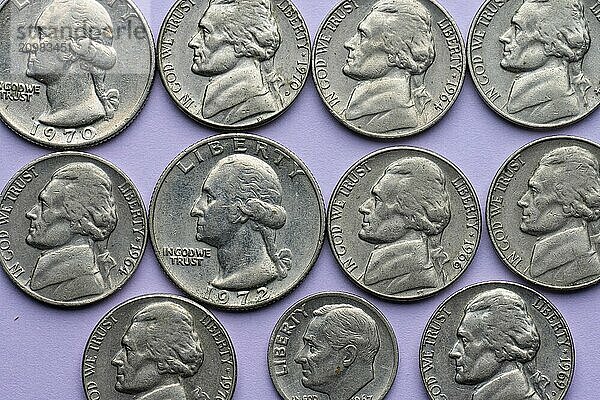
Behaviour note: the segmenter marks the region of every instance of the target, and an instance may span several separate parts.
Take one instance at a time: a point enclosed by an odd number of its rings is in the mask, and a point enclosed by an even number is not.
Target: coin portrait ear
[[[350,345],[346,345],[343,349],[344,354],[343,363],[344,367],[348,367],[352,365],[354,362],[357,356],[358,350],[355,345],[348,344]]]

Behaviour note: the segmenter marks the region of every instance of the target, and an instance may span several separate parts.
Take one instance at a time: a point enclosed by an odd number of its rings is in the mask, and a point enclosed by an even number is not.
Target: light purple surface
[[[315,175],[327,203],[338,180],[348,167],[361,157],[374,150],[393,145],[419,146],[439,153],[456,163],[470,179],[478,193],[483,212],[489,184],[499,166],[517,148],[537,138],[552,134],[569,134],[597,140],[600,113],[596,112],[577,125],[557,131],[542,133],[522,129],[505,122],[486,106],[475,91],[472,81],[467,77],[460,97],[444,119],[430,130],[403,140],[384,142],[360,137],[346,129],[327,112],[310,80],[292,107],[278,119],[254,132],[282,143],[302,158]],[[159,292],[182,294],[168,279],[160,267],[149,244],[143,260],[136,273],[121,291],[98,303],[82,309],[64,310],[47,306],[30,298],[14,285],[3,272],[0,277],[0,400],[22,400],[44,399],[79,400],[85,398],[80,376],[83,348],[93,327],[109,309],[134,296]],[[418,367],[418,351],[422,330],[433,311],[445,298],[466,285],[486,280],[508,280],[525,283],[504,267],[494,251],[485,230],[474,263],[456,283],[432,298],[409,304],[398,304],[382,301],[363,292],[349,281],[337,265],[326,242],[316,265],[303,283],[287,297],[265,308],[246,313],[230,313],[213,310],[231,335],[237,354],[239,371],[235,399],[278,399],[269,377],[266,362],[267,342],[273,327],[284,310],[303,297],[316,292],[336,290],[358,294],[375,304],[387,317],[394,328],[399,342],[400,363],[397,377],[388,399],[427,399]],[[124,132],[108,142],[88,150],[118,165],[134,181],[147,205],[158,177],[169,162],[186,147],[214,133],[184,116],[169,98],[157,76],[147,105],[132,125]],[[536,288],[559,308],[570,325],[577,349],[576,372],[567,400],[597,399],[600,391],[600,383],[595,372],[600,371],[600,362],[597,332],[600,325],[600,286],[564,295]],[[0,187],[24,164],[50,151],[25,141],[1,125],[0,130]],[[321,21],[338,0],[294,0],[305,18],[313,38]],[[465,38],[472,18],[479,6],[478,1],[446,0],[442,4],[453,15]],[[172,1],[137,0],[156,36]]]

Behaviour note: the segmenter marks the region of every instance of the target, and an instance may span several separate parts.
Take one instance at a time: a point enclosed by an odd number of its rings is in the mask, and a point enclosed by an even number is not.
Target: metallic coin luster
[[[419,362],[423,381],[429,397],[434,400],[444,399],[463,400],[526,400],[563,399],[573,378],[575,362],[575,350],[572,337],[566,322],[558,310],[542,295],[526,287],[508,282],[486,282],[470,286],[452,295],[435,311],[425,328],[421,341]]]
[[[119,305],[107,313],[94,328],[85,347],[82,363],[82,378],[87,400],[103,399],[120,400],[142,399],[153,400],[189,400],[232,399],[237,377],[236,358],[232,343],[225,329],[212,313],[194,302],[178,296],[163,294],[155,294],[135,298]]]
[[[282,398],[286,400],[303,399],[319,400],[324,398],[340,400],[378,400],[383,399],[392,386],[397,372],[399,355],[396,339],[392,328],[383,314],[372,304],[356,296],[345,293],[330,292],[312,295],[301,300],[289,308],[282,316],[274,328],[269,342],[268,363],[271,379]]]
[[[0,32],[0,116],[8,126],[21,136],[40,145],[68,149],[92,146],[108,139],[122,131],[136,116],[145,102],[154,76],[155,57],[152,33],[144,17],[131,0],[29,0],[25,1],[4,1],[0,9],[0,18],[3,28]]]
[[[491,185],[487,200],[486,215],[488,230],[497,253],[508,268],[528,281],[553,289],[562,290],[578,289],[597,283],[600,279],[599,237],[600,233],[600,170],[599,166],[600,148],[597,144],[581,138],[563,136],[547,138],[532,142],[513,153],[500,168]]]
[[[312,68],[314,80],[321,98],[331,113],[347,127],[363,135],[384,138],[392,138],[413,135],[431,127],[440,120],[454,103],[461,89],[466,71],[465,52],[462,36],[452,17],[437,3],[431,0],[344,0],[337,5],[323,21],[315,39]]]
[[[552,0],[540,2],[533,0],[503,1],[485,0],[472,22],[467,43],[467,54],[471,75],[479,94],[490,108],[506,119],[518,125],[533,128],[556,128],[570,124],[584,118],[599,105],[600,72],[596,66],[600,55],[600,49],[595,42],[600,36],[600,23],[597,18],[597,4],[595,0]]]
[[[360,287],[376,295],[394,301],[413,300],[434,294],[457,280],[472,261],[480,240],[481,214],[477,196],[469,181],[454,164],[433,152],[411,147],[391,147],[371,153],[357,162],[343,175],[333,193],[328,210],[328,229],[329,241],[336,259],[347,276]]]
[[[261,125],[277,117],[289,107],[304,86],[310,67],[310,35],[301,14],[291,0],[197,1],[177,0],[165,18],[158,38],[158,62],[160,76],[170,96],[180,109],[196,121],[218,129],[240,129]]]
[[[197,300],[228,309],[241,310],[263,306],[285,295],[299,284],[315,262],[322,246],[325,228],[324,206],[320,190],[311,173],[299,158],[276,142],[251,134],[226,134],[210,137],[186,149],[173,160],[163,173],[154,191],[150,209],[151,237],[155,252],[165,272],[177,285]]]
[[[80,306],[102,299],[122,287],[135,270],[142,257],[147,240],[147,221],[145,208],[140,195],[131,180],[115,166],[98,157],[79,152],[61,152],[39,158],[24,167],[7,183],[0,197],[0,231],[1,263],[4,270],[18,287],[34,298],[54,305],[67,306]]]

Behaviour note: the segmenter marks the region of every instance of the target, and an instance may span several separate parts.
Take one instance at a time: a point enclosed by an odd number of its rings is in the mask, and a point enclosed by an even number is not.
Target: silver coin
[[[158,39],[158,61],[160,76],[167,91],[180,109],[196,121],[218,129],[237,129],[259,126],[277,117],[289,107],[304,86],[310,67],[310,35],[301,14],[290,0],[275,1],[267,0],[177,0],[165,18]]]
[[[140,111],[148,95],[154,75],[155,55],[152,33],[143,16],[131,0],[28,0],[24,1],[5,1],[0,9],[0,19],[4,22],[0,37],[0,116],[8,126],[21,136],[40,145],[66,149],[92,146],[108,139],[122,131]]]
[[[450,399],[457,400],[560,400],[564,398],[572,380],[575,364],[575,350],[572,336],[566,321],[557,309],[542,295],[526,287],[508,282],[486,282],[470,286],[457,292],[442,303],[432,316],[425,328],[421,341],[419,361],[422,379],[429,397],[434,400]]]
[[[336,400],[379,400],[384,398],[395,380],[399,360],[397,341],[393,330],[386,318],[374,305],[359,297],[345,293],[330,292],[311,295],[301,300],[286,310],[275,326],[270,338],[268,352],[268,363],[270,376],[281,397],[286,400],[304,399],[309,400],[327,399]]]
[[[533,0],[513,1],[487,0],[482,4],[471,25],[467,46],[468,60],[472,77],[479,94],[490,107],[502,117],[516,124],[532,128],[555,128],[575,122],[585,117],[600,104],[600,72],[596,66],[600,55],[600,49],[592,43],[600,36],[600,23],[597,18],[597,4],[595,0],[557,0],[539,1]]]
[[[82,362],[82,378],[87,400],[107,399],[116,400],[124,399],[151,400],[187,400],[232,399],[237,377],[236,357],[231,341],[225,329],[212,313],[194,302],[174,295],[156,294],[138,297],[121,304],[109,311],[94,328],[86,345]]]
[[[8,182],[0,196],[0,261],[4,270],[18,287],[37,300],[60,306],[80,306],[100,300],[122,287],[131,276],[141,260],[147,240],[147,219],[143,201],[132,181],[118,168],[97,156],[76,152],[61,152],[38,158],[24,167]]]
[[[437,2],[430,0],[344,0],[337,5],[323,21],[316,37],[313,52],[313,77],[320,96],[331,113],[347,127],[363,135],[384,138],[402,137],[419,133],[438,122],[454,103],[462,87],[466,68],[464,44],[459,30],[451,16]]]
[[[547,138],[532,142],[519,149],[508,158],[499,170],[491,185],[487,200],[486,215],[488,230],[497,253],[507,267],[528,281],[553,289],[564,290],[578,289],[597,283],[600,279],[600,256],[598,252],[600,245],[600,146],[590,141],[575,137],[562,136]]]
[[[153,195],[150,208],[151,237],[154,249],[161,265],[169,277],[183,290],[197,300],[226,309],[243,310],[263,306],[287,294],[301,282],[315,262],[323,243],[325,227],[324,206],[320,190],[311,173],[299,158],[278,143],[258,136],[246,134],[226,134],[210,137],[186,149],[173,160],[160,177]]]
[[[367,155],[354,164],[341,178],[332,195],[328,210],[328,227],[329,241],[336,260],[348,277],[363,289],[383,298],[396,301],[420,299],[438,292],[458,279],[472,261],[480,240],[481,214],[477,196],[469,181],[454,164],[433,152],[411,147],[390,147]]]

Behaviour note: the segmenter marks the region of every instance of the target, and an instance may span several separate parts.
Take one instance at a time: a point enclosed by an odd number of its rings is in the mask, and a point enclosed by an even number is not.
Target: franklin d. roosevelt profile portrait
[[[197,374],[204,360],[204,353],[191,315],[185,308],[173,302],[165,301],[148,305],[135,314],[121,342],[121,348],[114,357],[111,363],[116,367],[116,378],[115,391],[135,395],[134,400],[187,400],[186,393],[181,381]],[[208,397],[201,397],[200,400],[208,400]]]
[[[117,211],[110,178],[104,171],[94,164],[86,162],[74,162],[66,165],[55,171],[48,183],[39,194],[37,202],[25,215],[30,221],[30,228],[26,240],[27,244],[42,251],[33,270],[30,283],[31,289],[44,296],[59,301],[68,301],[90,296],[102,294],[112,286],[111,271],[115,270],[116,262],[109,254],[107,244],[109,237],[117,225]]]
[[[272,10],[271,0],[212,0],[198,24],[198,31],[187,44],[194,50],[193,63],[191,69],[194,74],[210,78],[203,97],[202,110],[202,117],[216,123],[229,125],[243,123],[252,118],[259,118],[279,111],[283,106],[278,89],[283,85],[283,79],[274,68],[274,57],[281,43],[280,32]]]
[[[432,64],[435,58],[434,40],[431,28],[431,17],[427,9],[416,0],[379,0],[372,7],[370,13],[358,24],[357,33],[343,45],[349,52],[342,71],[347,76],[360,82],[352,92],[343,116],[355,126],[373,133],[383,133],[416,127],[427,122],[427,106],[431,98],[424,85],[425,73]]]
[[[374,379],[374,362],[380,347],[380,339],[376,321],[360,308],[346,304],[324,305],[313,312],[313,318],[309,323],[303,336],[304,344],[293,359],[302,366],[301,384],[305,387],[320,393],[328,395],[330,400],[348,400]]]
[[[584,13],[584,7],[580,0],[525,0],[512,18],[511,25],[499,39],[503,46],[503,57],[500,64],[503,69],[517,74],[512,84],[506,107],[508,113],[527,122],[539,124],[551,123],[566,118],[572,118],[584,112],[588,105],[586,93],[591,86],[582,69],[583,60],[590,47],[590,32]]]
[[[587,282],[600,277],[600,258],[597,251],[597,246],[600,239],[597,222],[600,217],[600,173],[598,160],[591,152],[578,146],[570,146],[554,149],[543,156],[528,183],[528,189],[517,203],[523,209],[520,228],[524,233],[538,237],[532,251],[528,274],[537,281],[548,284],[568,286]]]
[[[189,214],[197,219],[196,239],[217,248],[219,267],[218,276],[210,283],[216,288],[228,290],[246,290],[263,286],[275,280],[283,280],[291,267],[291,251],[287,249],[276,249],[276,232],[285,225],[287,216],[285,209],[281,206],[282,196],[282,186],[276,173],[267,163],[255,157],[242,154],[235,154],[221,159],[210,171],[203,184],[200,195],[196,200]]]
[[[376,246],[369,257],[362,280],[366,286],[381,293],[391,295],[413,290],[441,287],[446,278],[442,265],[448,260],[441,244],[442,235],[451,218],[449,196],[446,190],[446,179],[444,173],[433,161],[420,157],[408,157],[392,162],[372,188],[370,197],[360,206],[359,211],[363,217],[362,225],[358,235],[360,239]]]
[[[455,382],[465,385],[475,386],[471,400],[542,400],[530,378],[534,371],[528,371],[527,364],[535,358],[540,347],[540,337],[535,324],[527,309],[525,301],[517,294],[509,290],[498,288],[478,294],[466,305],[463,318],[457,330],[457,340],[449,354],[455,365]]]
[[[47,108],[38,120],[47,125],[59,127],[75,127],[89,125],[103,119],[111,119],[119,105],[119,91],[115,89],[107,89],[105,82],[106,73],[116,65],[117,53],[113,46],[113,24],[110,16],[104,7],[95,0],[52,0],[43,10],[35,24],[35,28],[27,42],[30,47],[26,75],[38,81],[46,86]]]

